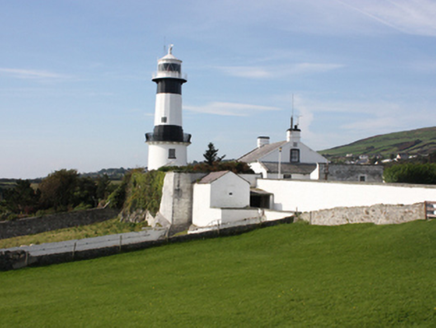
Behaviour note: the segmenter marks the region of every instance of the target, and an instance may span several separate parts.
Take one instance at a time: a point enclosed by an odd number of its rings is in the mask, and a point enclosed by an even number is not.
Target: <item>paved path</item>
[[[70,252],[101,248],[113,246],[125,245],[148,241],[153,241],[165,238],[167,229],[151,229],[138,232],[133,232],[102,236],[98,237],[75,240],[71,240],[62,242],[48,243],[37,245],[16,247],[5,249],[0,249],[0,252],[5,251],[23,250],[29,252],[30,255],[35,256]]]

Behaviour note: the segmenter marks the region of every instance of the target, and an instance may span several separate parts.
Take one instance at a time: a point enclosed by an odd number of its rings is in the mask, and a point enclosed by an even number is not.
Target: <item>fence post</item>
[[[427,211],[427,201],[424,201],[424,210],[425,220],[428,220]]]
[[[72,258],[74,261],[75,256],[76,246],[77,242],[74,242],[72,254]]]
[[[120,235],[119,248],[120,253],[122,249],[122,235]]]

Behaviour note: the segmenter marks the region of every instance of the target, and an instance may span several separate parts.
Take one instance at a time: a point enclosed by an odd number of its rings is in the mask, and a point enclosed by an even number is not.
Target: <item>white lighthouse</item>
[[[183,166],[187,164],[187,148],[190,144],[191,135],[183,133],[182,124],[182,99],[181,92],[183,83],[187,82],[187,78],[182,76],[181,65],[182,61],[172,55],[172,45],[168,49],[168,54],[158,60],[158,69],[157,73],[153,75],[152,81],[156,82],[157,86],[155,109],[154,129],[152,133],[146,133],[146,142],[149,146],[148,157],[148,170],[152,170],[157,169],[163,166]]]

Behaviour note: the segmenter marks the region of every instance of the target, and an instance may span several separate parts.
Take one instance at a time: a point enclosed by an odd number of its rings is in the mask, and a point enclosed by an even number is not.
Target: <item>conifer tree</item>
[[[211,166],[216,162],[220,162],[226,155],[219,157],[218,154],[219,149],[215,149],[214,145],[211,141],[208,145],[208,149],[206,151],[203,155],[203,156],[205,159],[204,163],[205,163]]]

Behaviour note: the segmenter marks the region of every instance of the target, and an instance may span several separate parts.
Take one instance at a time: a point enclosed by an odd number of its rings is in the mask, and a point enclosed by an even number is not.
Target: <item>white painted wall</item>
[[[183,166],[187,165],[187,149],[188,143],[164,142],[148,142],[148,170],[154,170],[159,168],[163,166]],[[168,158],[169,149],[175,149],[176,153],[176,158]]]
[[[242,208],[250,205],[250,186],[249,182],[243,179],[237,175],[232,172],[229,172],[211,183],[211,188],[210,192],[211,198],[210,205],[211,207],[226,208]]]
[[[232,172],[227,173],[218,179],[208,184],[202,184],[198,183],[194,184],[193,195],[193,210],[192,223],[196,226],[202,227],[210,225],[222,224],[229,222],[241,220],[252,215],[257,215],[257,209],[245,209],[249,206],[250,198],[250,183]]]
[[[294,212],[288,211],[276,211],[265,209],[264,210],[264,220],[267,221],[272,221],[285,218],[285,217],[289,217],[294,215]]]
[[[238,174],[238,176],[249,182],[251,187],[255,187],[256,185],[256,181],[257,179],[262,177],[261,174]]]
[[[188,226],[192,223],[193,205],[193,182],[207,174],[201,173],[190,173],[168,172],[165,175],[159,212],[168,222],[174,226]]]
[[[221,209],[221,224],[229,223],[230,222],[234,222],[249,218],[254,218],[259,217],[258,209],[254,208],[248,208],[246,209]]]
[[[293,141],[285,143],[282,147],[281,162],[290,162],[290,149],[300,149],[300,163],[326,163],[327,161],[326,159],[315,151],[314,151],[301,142],[297,142],[295,147]],[[269,153],[259,160],[264,161],[279,162],[279,150],[276,149]]]
[[[196,183],[193,187],[193,210],[192,221],[193,225],[200,226],[207,226],[213,221],[217,220],[221,220],[221,211],[218,209],[211,208],[210,204],[211,200],[211,184],[200,184]]]
[[[274,194],[273,201],[273,210],[296,211],[304,212],[339,207],[368,206],[379,204],[412,204],[425,201],[436,201],[436,186],[403,185],[368,183],[368,184],[345,182],[280,180],[259,179],[256,186],[261,189]]]
[[[160,93],[156,95],[155,112],[155,116],[154,125],[173,125],[182,126],[182,96],[179,94],[174,94]],[[167,122],[163,124],[161,118],[165,116],[167,118]]]
[[[252,162],[254,163],[249,163],[250,168],[256,173],[261,174],[261,175],[263,178],[267,178],[267,172],[265,168],[259,163],[257,162]]]

